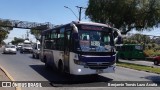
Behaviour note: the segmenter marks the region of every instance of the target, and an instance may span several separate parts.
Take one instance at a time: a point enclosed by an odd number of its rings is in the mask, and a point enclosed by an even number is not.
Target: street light
[[[66,8],[70,10],[74,15],[78,20],[78,16],[74,13],[72,9],[66,6],[63,6]]]

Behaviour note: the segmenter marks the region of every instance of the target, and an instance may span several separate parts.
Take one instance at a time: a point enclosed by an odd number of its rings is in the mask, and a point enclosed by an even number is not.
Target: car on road
[[[23,44],[20,50],[20,53],[29,52],[27,53],[32,53],[32,49],[33,49],[31,44]]]
[[[10,54],[16,54],[17,50],[15,45],[6,45],[4,48],[3,53],[5,54],[9,53],[8,54],[12,53]]]
[[[41,47],[40,42],[38,42],[33,45],[32,57],[38,59],[39,59],[40,53],[40,45]]]
[[[23,45],[17,45],[17,50],[20,50],[22,46]]]
[[[159,65],[160,63],[160,56],[155,56],[157,57],[153,57],[154,65]]]

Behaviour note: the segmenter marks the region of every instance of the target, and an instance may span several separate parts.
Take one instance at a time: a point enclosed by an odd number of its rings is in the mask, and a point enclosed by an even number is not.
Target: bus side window
[[[85,36],[84,35],[83,40],[87,40],[87,36]]]
[[[51,46],[52,44],[51,49],[55,50],[56,48],[56,44],[57,34],[54,30],[54,32],[52,32],[51,37],[51,42],[52,40]]]
[[[110,37],[109,36],[105,36],[104,39],[105,46],[106,45],[108,45],[110,41]]]
[[[58,50],[64,50],[64,29],[63,27],[60,31],[59,33],[58,31],[58,35],[57,42],[56,46]]]

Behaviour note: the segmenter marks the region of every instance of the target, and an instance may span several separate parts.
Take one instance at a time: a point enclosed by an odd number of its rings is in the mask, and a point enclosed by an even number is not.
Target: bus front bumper
[[[116,65],[115,64],[110,66],[109,66],[105,69],[94,69],[86,68],[83,66],[79,65],[75,65],[74,68],[70,69],[70,74],[77,75],[89,75],[94,74],[107,73],[114,73],[115,71]]]

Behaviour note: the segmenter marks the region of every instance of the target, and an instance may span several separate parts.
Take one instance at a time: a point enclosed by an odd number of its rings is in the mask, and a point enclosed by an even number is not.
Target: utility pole
[[[82,9],[86,9],[86,8],[78,6],[76,6],[79,10],[79,21],[81,21],[81,17]]]
[[[70,10],[76,17],[79,21],[81,21],[81,17],[82,9],[86,9],[86,8],[78,6],[76,6],[79,10],[79,19],[77,16],[73,11],[72,9],[66,6],[63,6],[66,8]]]

